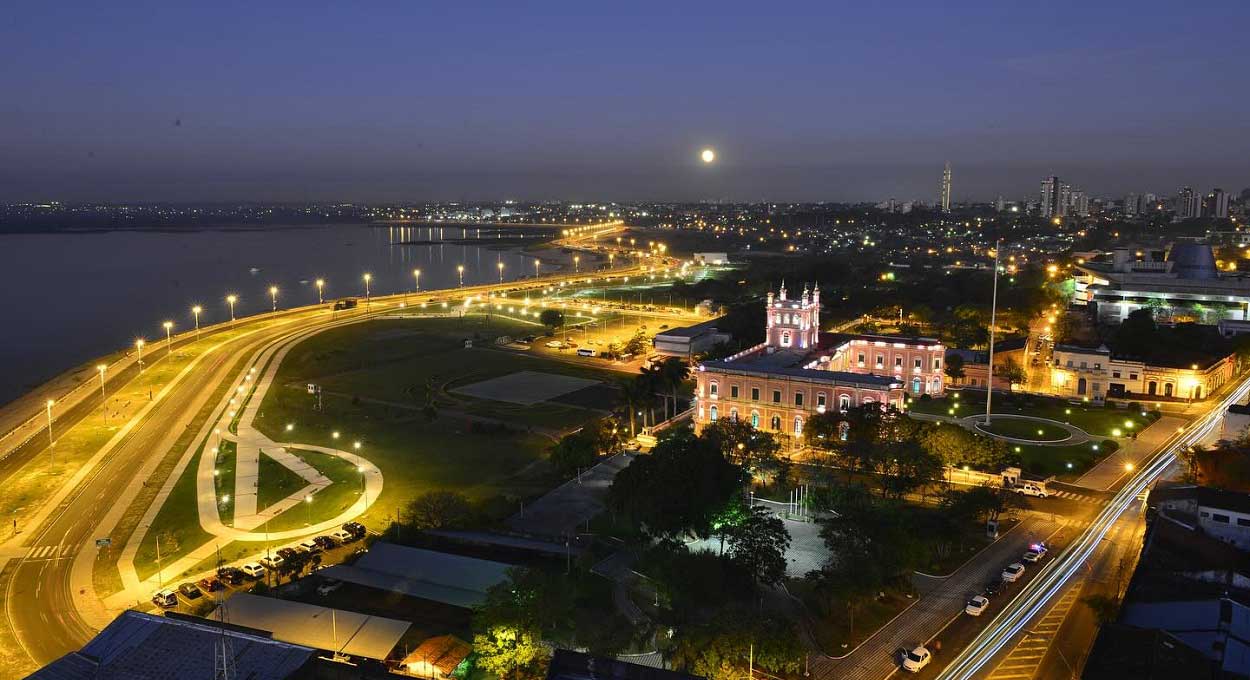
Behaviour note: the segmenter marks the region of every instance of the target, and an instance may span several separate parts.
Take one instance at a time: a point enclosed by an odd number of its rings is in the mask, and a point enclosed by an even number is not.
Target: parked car
[[[159,607],[166,608],[176,607],[178,604],[177,592],[172,589],[162,589],[153,594],[152,603]]]
[[[989,602],[988,598],[982,595],[977,595],[970,599],[966,604],[965,613],[971,616],[980,616],[988,606]]]
[[[1024,565],[1019,563],[1013,563],[1002,570],[1001,577],[1004,582],[1012,583],[1020,579],[1025,571]]]
[[[1005,585],[1001,578],[996,578],[987,583],[985,590],[985,594],[988,596],[994,596],[999,594],[1004,589]]]
[[[221,591],[225,589],[224,585],[218,578],[206,577],[197,582],[198,587],[202,592],[211,593]]]
[[[343,525],[342,529],[353,534],[357,539],[365,537],[367,534],[367,530],[365,526],[357,522],[349,522]]]
[[[918,646],[913,649],[903,654],[902,665],[903,670],[914,673],[918,673],[930,663],[932,657],[929,651],[923,646]]]
[[[234,567],[222,567],[217,570],[218,577],[223,581],[232,585],[241,585],[244,580],[244,575],[242,571]]]
[[[187,600],[192,600],[199,599],[203,594],[200,588],[195,583],[186,582],[179,585],[178,590]]]
[[[250,579],[257,580],[265,576],[265,567],[260,564],[252,562],[254,563],[245,563],[239,570]]]
[[[276,553],[279,558],[285,561],[289,560],[298,554],[298,550],[288,547],[277,549]]]
[[[536,340],[536,336],[532,335],[528,335],[520,339],[521,341],[528,344],[532,343]]]
[[[324,550],[330,550],[337,547],[338,543],[330,537],[325,535],[320,535],[311,539]]]
[[[341,544],[346,544],[357,540],[357,536],[350,532],[344,529],[340,529],[329,534],[329,537]]]
[[[550,341],[545,343],[545,347],[552,349],[560,349],[564,347],[563,343],[556,341]]]
[[[314,539],[306,539],[295,546],[297,550],[307,553],[312,554],[318,553],[322,551],[322,547]]]
[[[273,556],[262,558],[258,562],[267,569],[273,571],[278,571],[286,561],[281,555],[273,555]]]
[[[317,587],[317,593],[321,596],[325,596],[339,589],[342,585],[342,581],[335,579],[326,579],[322,584]]]
[[[1022,562],[1027,563],[1036,563],[1041,560],[1042,555],[1036,551],[1030,550],[1023,554],[1022,558]]]

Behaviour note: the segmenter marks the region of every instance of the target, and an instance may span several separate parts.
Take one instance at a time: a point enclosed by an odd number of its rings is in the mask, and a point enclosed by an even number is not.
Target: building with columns
[[[820,332],[820,288],[804,288],[798,299],[789,299],[784,282],[778,292],[767,297],[765,342],[723,359],[704,362],[696,368],[695,420],[696,430],[722,417],[746,420],[759,429],[793,437],[801,436],[805,422],[813,415],[832,409],[843,410],[871,403],[886,404],[902,409],[907,396],[940,395],[944,393],[943,364],[945,348],[937,339],[879,335],[857,335]]]

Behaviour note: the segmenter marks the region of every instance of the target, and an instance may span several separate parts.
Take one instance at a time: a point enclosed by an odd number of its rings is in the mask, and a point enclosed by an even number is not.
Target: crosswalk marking
[[[1030,635],[1021,639],[1011,651],[994,669],[987,677],[990,680],[1012,680],[1032,678],[1038,670],[1053,638],[1068,613],[1077,601],[1083,582],[1078,579],[1029,630],[1047,637],[1041,638]]]
[[[1051,493],[1054,497],[1105,506],[1110,502],[1110,499],[1090,496],[1065,490],[1056,490]]]
[[[56,559],[68,556],[73,552],[73,546],[69,545],[46,545],[33,547],[27,552],[26,559]]]

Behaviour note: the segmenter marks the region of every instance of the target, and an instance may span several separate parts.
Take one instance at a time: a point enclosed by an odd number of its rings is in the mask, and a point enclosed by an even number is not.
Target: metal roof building
[[[225,601],[226,620],[233,624],[270,632],[275,639],[319,650],[324,650],[356,657],[379,660],[386,660],[412,624],[408,622],[246,593],[237,593]]]
[[[488,587],[506,580],[509,564],[381,542],[377,542],[353,565],[335,565],[320,571],[322,576],[369,587],[465,608],[471,608],[483,602]]]
[[[69,653],[29,676],[35,680],[111,680],[115,679],[184,680],[214,677],[215,651],[223,639],[229,643],[236,677],[257,680],[284,680],[293,676],[314,658],[316,649],[268,638],[258,633],[242,631],[206,620],[156,616],[135,611],[126,611],[116,618],[79,651]]]

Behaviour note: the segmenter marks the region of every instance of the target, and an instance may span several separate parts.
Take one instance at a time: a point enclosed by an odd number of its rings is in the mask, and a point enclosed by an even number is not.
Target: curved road
[[[97,550],[94,543],[103,515],[128,487],[154,467],[173,447],[221,386],[227,383],[252,353],[293,333],[343,320],[344,312],[329,314],[326,305],[238,320],[238,326],[256,326],[256,331],[231,340],[201,356],[200,363],[171,388],[58,506],[40,527],[27,527],[21,544],[32,549],[26,556],[12,559],[0,575],[0,586],[4,595],[5,622],[22,650],[35,664],[42,665],[82,646],[96,631],[83,617],[79,610],[103,605],[87,601],[91,591],[74,585],[72,565],[79,552]],[[569,274],[458,289],[422,292],[422,297],[441,301],[503,290],[541,288],[555,283],[603,277],[605,272]],[[363,304],[351,313],[363,317],[393,310],[409,296],[399,294],[374,298],[367,312]],[[57,420],[70,428],[75,419],[99,406],[98,400],[89,400]],[[24,455],[0,462],[0,480],[8,472],[30,459]],[[638,266],[612,270],[612,278],[644,272]],[[224,325],[204,330],[204,335],[223,329]]]

